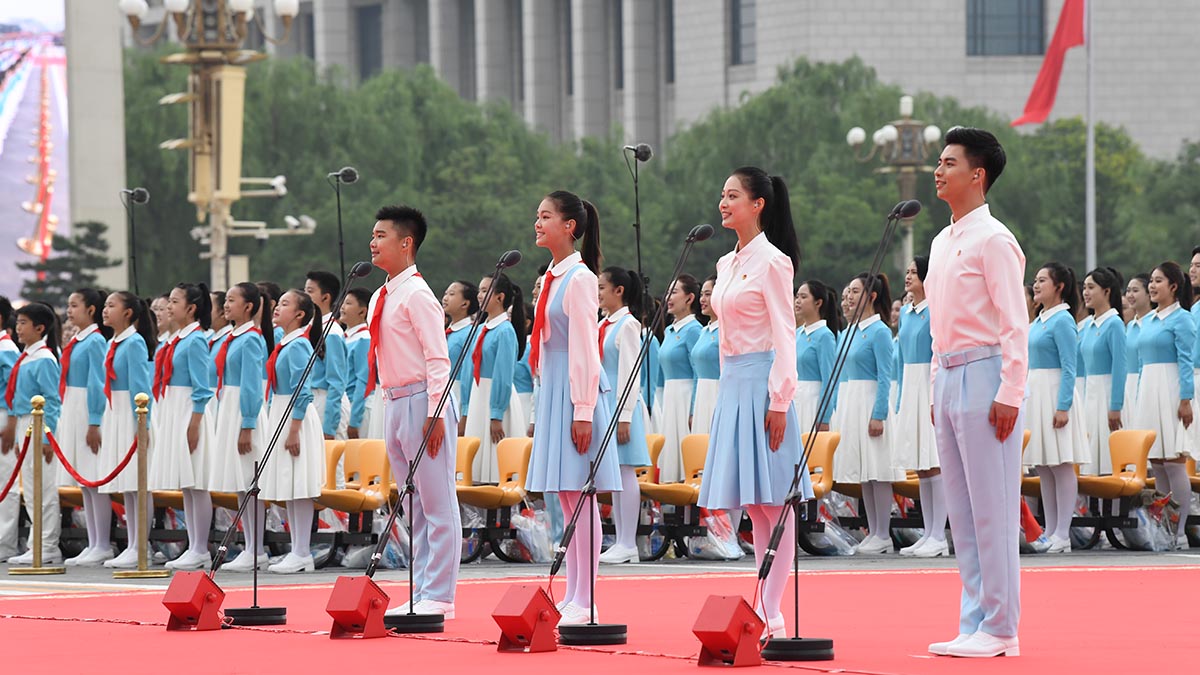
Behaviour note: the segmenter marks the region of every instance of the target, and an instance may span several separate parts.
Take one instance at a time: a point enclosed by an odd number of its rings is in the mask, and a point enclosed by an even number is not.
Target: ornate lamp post
[[[282,197],[286,192],[284,176],[267,179],[241,177],[245,74],[245,64],[266,58],[265,53],[241,48],[248,34],[248,24],[252,18],[262,32],[262,21],[254,7],[254,0],[163,0],[163,8],[175,25],[176,33],[187,51],[164,57],[163,62],[189,66],[188,92],[168,94],[158,101],[162,105],[185,104],[189,106],[188,137],[164,141],[159,147],[169,150],[188,150],[190,157],[188,201],[196,206],[199,223],[209,222],[200,229],[209,245],[211,288],[229,287],[227,242],[230,235],[250,234],[262,239],[274,234],[297,234],[297,230],[260,228],[250,232],[236,230],[230,206],[243,197]],[[118,5],[132,27],[135,40],[144,45],[155,43],[166,31],[166,16],[152,36],[144,41],[137,32],[149,9],[146,0],[120,0]],[[285,26],[285,34],[278,40],[262,34],[272,43],[287,41],[300,0],[274,0],[274,10]],[[270,185],[274,189],[241,191],[243,183]]]
[[[872,145],[865,152],[861,149],[866,139],[866,133],[863,128],[856,126],[849,130],[845,139],[854,151],[856,159],[861,162],[869,161],[877,156],[884,166],[876,169],[876,173],[895,173],[901,200],[915,199],[916,193],[917,172],[931,173],[934,169],[926,164],[941,138],[941,130],[936,126],[912,119],[913,109],[913,97],[906,95],[900,98],[899,112],[901,118],[879,128],[872,135]],[[896,266],[902,271],[913,256],[913,220],[907,219],[901,222],[903,229],[902,249]]]

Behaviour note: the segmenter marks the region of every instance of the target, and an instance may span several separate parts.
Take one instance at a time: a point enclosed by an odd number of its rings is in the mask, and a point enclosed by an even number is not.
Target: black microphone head
[[[365,261],[356,262],[348,274],[351,279],[364,277],[370,274],[373,269],[372,263]]]
[[[506,252],[501,256],[498,262],[498,267],[505,268],[510,268],[518,264],[522,259],[521,251],[513,249]]]
[[[652,147],[648,144],[644,143],[639,143],[635,149],[635,157],[638,161],[645,162],[649,160],[653,155]]]
[[[341,169],[337,174],[338,179],[343,183],[348,184],[358,181],[359,175],[356,169],[347,165]]]
[[[903,207],[908,203],[907,200],[902,200],[894,205],[893,209],[890,212],[888,218],[895,218],[899,217],[900,212]]]
[[[134,203],[143,204],[147,203],[149,201],[150,197],[148,190],[142,187],[138,187],[130,190],[130,198]]]
[[[698,242],[704,241],[710,238],[714,233],[714,229],[712,225],[708,224],[702,224],[694,227],[689,233],[687,239]]]
[[[911,218],[918,214],[921,210],[922,206],[918,200],[913,199],[905,202],[898,206],[898,214],[900,218],[906,219]]]

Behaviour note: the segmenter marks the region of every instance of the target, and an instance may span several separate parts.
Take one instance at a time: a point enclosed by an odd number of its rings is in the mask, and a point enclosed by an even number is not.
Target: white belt
[[[999,345],[986,345],[957,352],[936,355],[941,368],[953,368],[963,366],[973,362],[1001,355],[1001,349]]]

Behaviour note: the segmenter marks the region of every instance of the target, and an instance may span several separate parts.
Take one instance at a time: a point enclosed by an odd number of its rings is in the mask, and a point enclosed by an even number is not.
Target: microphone
[[[888,215],[888,219],[894,219],[898,217],[901,210],[908,202],[907,200],[903,200],[895,204],[895,205]]]
[[[921,211],[922,207],[921,203],[917,200],[913,199],[914,200],[908,200],[897,206],[898,214],[901,219],[908,219],[913,217]]]
[[[359,177],[359,174],[355,168],[347,166],[338,171],[327,174],[327,177],[336,178],[340,183],[351,184],[357,181]]]
[[[687,236],[687,241],[700,242],[708,240],[714,233],[714,229],[712,225],[708,224],[703,224],[693,227]]]
[[[653,155],[652,147],[648,144],[644,143],[640,143],[635,146],[626,145],[623,149],[625,151],[633,151],[637,161],[642,162],[648,161]]]
[[[130,199],[133,203],[142,204],[148,203],[150,196],[148,190],[142,187],[138,187],[131,189],[123,189],[122,193],[130,196]]]
[[[497,263],[497,268],[510,268],[518,264],[522,259],[522,253],[518,250],[509,250],[501,256]]]
[[[364,277],[369,275],[373,269],[372,263],[365,261],[360,261],[355,263],[348,275],[349,279],[359,278]]]

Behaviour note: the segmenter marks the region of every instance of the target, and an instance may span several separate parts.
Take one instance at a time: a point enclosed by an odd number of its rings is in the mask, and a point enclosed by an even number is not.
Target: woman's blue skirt
[[[801,430],[794,406],[789,404],[784,440],[776,451],[771,451],[765,427],[765,419],[769,406],[768,377],[774,358],[774,352],[758,352],[724,357],[718,388],[716,410],[711,427],[705,466],[698,504],[709,509],[729,509],[749,505],[784,505],[802,452]],[[807,498],[813,495],[807,468],[801,467],[803,493]]]

